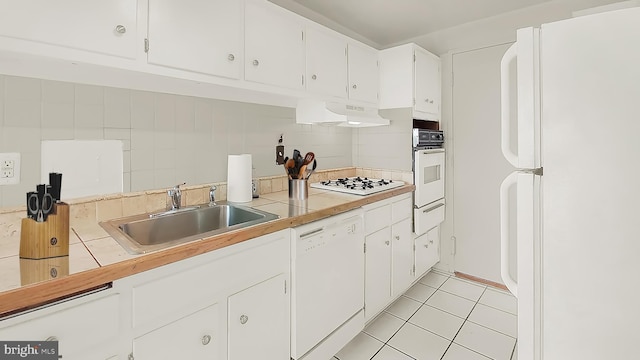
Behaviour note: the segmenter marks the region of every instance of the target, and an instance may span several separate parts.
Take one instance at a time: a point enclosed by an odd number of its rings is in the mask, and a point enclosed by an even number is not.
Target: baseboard
[[[503,284],[488,280],[474,276],[458,272],[454,272],[454,276],[461,278],[480,283],[500,289],[506,291],[508,291],[507,287]]]

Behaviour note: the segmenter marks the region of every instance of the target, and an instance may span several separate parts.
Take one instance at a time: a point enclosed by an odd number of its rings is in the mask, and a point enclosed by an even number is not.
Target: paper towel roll
[[[251,154],[242,154],[238,155],[228,155],[228,166],[227,189],[227,200],[231,202],[248,202],[252,201],[252,158]]]

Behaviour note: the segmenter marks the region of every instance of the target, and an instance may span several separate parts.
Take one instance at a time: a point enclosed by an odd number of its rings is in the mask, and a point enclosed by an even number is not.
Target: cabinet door
[[[295,89],[303,89],[304,61],[303,25],[294,17],[275,5],[266,2],[262,3],[247,1],[245,8],[245,80]]]
[[[178,359],[220,359],[220,336],[215,332],[218,325],[218,305],[214,304],[192,314],[150,332],[133,340],[133,352],[135,360]]]
[[[234,0],[149,0],[149,39],[148,62],[154,64],[172,67],[209,74],[239,79],[242,62],[241,13],[241,2]]]
[[[320,94],[343,98],[346,98],[347,92],[347,56],[346,58],[347,45],[346,40],[315,29],[309,28],[306,33],[306,87],[308,91]]]
[[[378,84],[379,75],[378,70],[378,63],[377,50],[352,44],[348,44],[348,66],[349,88],[349,98],[351,99],[377,104]]]
[[[391,226],[392,228],[392,261],[392,296],[396,296],[402,293],[408,289],[414,278],[413,269],[414,262],[413,241],[411,226],[411,218],[407,218]]]
[[[440,58],[420,50],[415,50],[415,110],[433,115],[433,120],[440,120],[440,101],[441,97],[440,82]]]
[[[285,275],[281,274],[233,295],[228,298],[228,360],[265,359],[290,359],[290,324],[288,306],[288,297],[285,286]]]
[[[391,296],[391,227],[386,227],[365,237],[366,250],[365,257],[365,319],[368,320],[372,318],[385,308],[390,300]]]
[[[415,251],[416,277],[421,277],[438,262],[440,261],[440,227],[436,226],[423,235],[415,239]]]
[[[124,57],[135,58],[136,35],[137,25],[137,0],[86,1],[82,0],[61,0],[57,1],[43,0],[0,0],[0,9],[3,9],[0,19],[0,35],[20,39]]]

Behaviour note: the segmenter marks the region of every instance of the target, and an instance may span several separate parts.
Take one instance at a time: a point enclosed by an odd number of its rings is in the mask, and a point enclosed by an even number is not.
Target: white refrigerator
[[[640,7],[586,16],[519,30],[516,43],[507,51],[502,61],[502,151],[515,170],[501,184],[502,277],[508,288],[518,298],[518,360],[595,360],[640,358]],[[510,244],[517,244],[517,259],[509,256]],[[515,85],[518,98],[508,97]],[[517,260],[516,275],[508,270]],[[508,221],[515,212],[515,220]]]

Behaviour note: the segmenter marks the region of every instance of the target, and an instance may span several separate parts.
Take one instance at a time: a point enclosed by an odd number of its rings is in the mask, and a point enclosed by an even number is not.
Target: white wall
[[[296,148],[303,152],[312,151],[316,154],[319,169],[351,166],[352,136],[350,128],[330,127],[295,124],[295,109],[116,88],[86,85],[4,75],[0,75],[0,152],[20,152],[22,157],[21,184],[0,186],[0,207],[23,205],[25,193],[34,189],[40,181],[40,140],[107,139],[118,139],[124,142],[124,192],[164,188],[183,182],[193,185],[226,180],[228,154],[251,153],[253,158],[254,176],[284,175],[282,166],[275,165],[275,147],[280,134],[284,134],[284,143],[287,156]]]
[[[412,117],[409,109],[395,109],[391,110],[381,110],[379,114],[391,121],[390,126],[384,126],[365,128],[353,128],[353,160],[354,166],[366,168],[408,171],[412,171]]]

